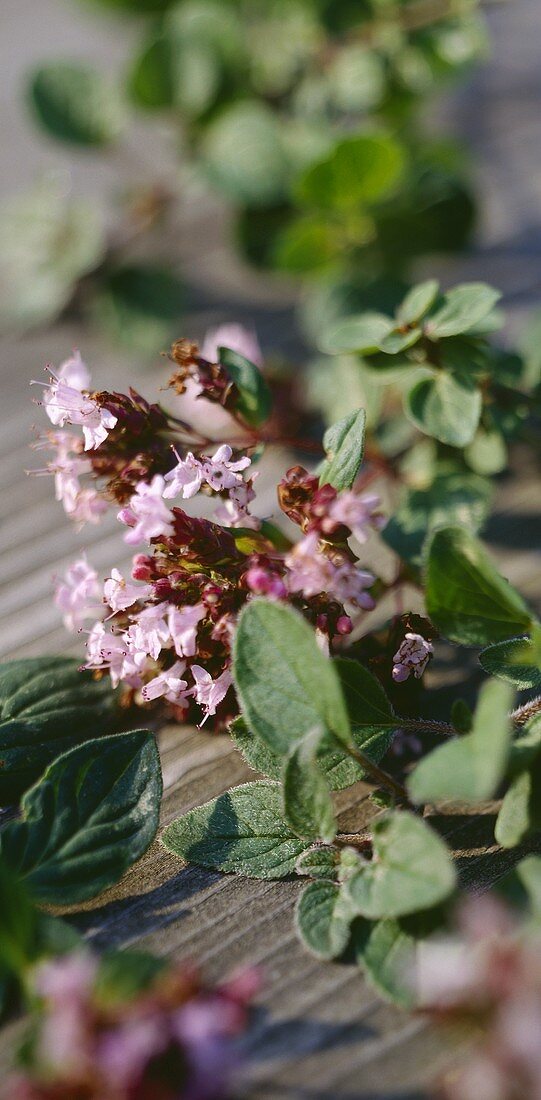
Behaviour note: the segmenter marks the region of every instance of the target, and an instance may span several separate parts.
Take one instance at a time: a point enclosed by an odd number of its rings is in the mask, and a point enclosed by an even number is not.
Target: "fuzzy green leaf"
[[[419,803],[450,800],[476,803],[493,797],[504,775],[510,749],[512,730],[508,713],[512,705],[514,691],[509,685],[491,680],[481,688],[470,734],[449,740],[436,748],[417,765],[408,782],[408,790],[414,802]]]
[[[374,824],[373,831],[374,856],[371,862],[367,862],[347,881],[346,890],[356,913],[372,920],[387,917],[394,918],[434,906],[448,896],[454,887],[456,875],[450,854],[444,842],[422,819],[411,813],[402,811],[390,813]]]
[[[296,911],[296,927],[301,940],[307,949],[318,958],[326,960],[340,956],[347,946],[350,926],[353,916],[343,889],[340,885],[327,881],[321,880],[309,884],[303,891],[298,900]]]
[[[536,652],[534,644],[529,637],[522,637],[500,642],[481,651],[479,658],[481,664],[485,671],[491,675],[499,677],[512,683],[519,689],[541,689],[541,670],[536,660]]]
[[[446,294],[442,306],[429,319],[427,326],[430,336],[440,339],[465,333],[478,326],[488,317],[497,301],[501,298],[501,294],[493,288],[483,283],[467,283],[454,288]]]
[[[356,352],[360,354],[370,354],[380,350],[381,343],[393,330],[393,323],[391,319],[383,314],[372,312],[366,312],[357,317],[351,317],[339,323],[325,340],[323,350],[333,354],[340,354],[350,352]]]
[[[280,785],[267,781],[257,781],[236,787],[202,806],[195,808],[168,826],[161,839],[166,849],[184,860],[217,870],[235,873],[254,878],[282,879],[294,871],[297,859],[307,844],[294,834],[284,819]]]
[[[116,698],[108,680],[94,681],[90,673],[81,672],[78,660],[62,657],[41,657],[8,662],[0,665],[0,805],[15,803],[26,789],[39,777],[50,762],[77,743],[112,731],[118,718]]]
[[[321,653],[312,630],[299,614],[288,607],[260,599],[250,602],[240,615],[234,643],[234,679],[247,725],[275,752],[284,756],[311,730],[321,726],[347,745],[351,740],[349,720],[338,677],[332,662]]]
[[[157,832],[162,785],[159,758],[155,739],[148,731],[140,730],[91,741],[70,750],[51,764],[37,784],[28,791],[22,802],[22,819],[9,823],[0,834],[0,851],[7,862],[24,880],[37,900],[48,904],[71,905],[95,896],[119,880],[126,870],[142,856]]]
[[[218,350],[219,361],[234,382],[239,394],[236,404],[236,410],[247,424],[253,427],[260,427],[269,417],[272,410],[272,400],[270,392],[261,372],[253,363],[237,352],[221,346]]]
[[[482,405],[481,392],[469,381],[440,371],[435,377],[423,379],[415,384],[407,396],[405,406],[408,417],[422,432],[448,445],[461,448],[470,443],[478,427]]]
[[[303,851],[297,860],[296,865],[297,875],[306,876],[316,879],[322,879],[330,881],[336,881],[338,874],[338,848],[318,844]]]
[[[436,531],[429,545],[425,595],[427,611],[435,626],[448,639],[463,645],[485,646],[525,632],[532,625],[532,615],[519,593],[497,572],[481,544],[465,528],[450,526]]]
[[[298,836],[308,841],[321,840],[331,844],[336,835],[337,825],[329,788],[324,769],[317,759],[318,741],[318,733],[317,729],[305,737],[292,751],[285,764],[282,783],[283,787],[284,815],[287,822]]]
[[[364,409],[360,409],[347,415],[335,424],[328,428],[323,439],[324,448],[327,456],[320,469],[320,485],[329,484],[338,490],[349,489],[353,484],[359,472],[363,460],[365,435],[366,415]]]

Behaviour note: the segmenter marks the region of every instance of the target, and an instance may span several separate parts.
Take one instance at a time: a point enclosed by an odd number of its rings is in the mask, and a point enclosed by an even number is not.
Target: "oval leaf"
[[[488,285],[481,283],[467,283],[454,288],[445,295],[444,302],[440,309],[430,317],[426,329],[428,335],[440,338],[453,336],[466,332],[478,326],[491,312],[495,304],[501,297],[501,293]]]
[[[52,136],[61,141],[79,145],[104,145],[114,140],[120,133],[124,120],[124,113],[121,101],[113,86],[94,69],[86,65],[67,62],[57,62],[40,67],[35,73],[30,84],[30,94],[32,105],[40,123]]]
[[[236,351],[223,347],[218,348],[219,362],[225,369],[235,384],[238,391],[238,397],[235,408],[245,422],[252,427],[258,427],[268,420],[272,410],[272,400],[269,388],[257,366]]]
[[[323,768],[316,758],[317,746],[310,733],[298,746],[294,748],[285,765],[283,776],[283,791],[284,813],[287,822],[298,836],[306,840],[322,840],[330,844],[336,836],[337,826],[329,787]]]
[[[408,812],[394,812],[377,821],[373,828],[373,859],[353,875],[346,884],[346,890],[356,913],[372,920],[387,917],[396,917],[430,908],[448,896],[454,887],[456,875],[450,854],[444,842],[422,819]]]
[[[257,781],[236,787],[202,806],[196,808],[174,822],[165,831],[161,840],[167,850],[187,861],[220,871],[237,873],[249,877],[267,879],[281,879],[294,871],[296,860],[307,844],[295,835],[284,820],[280,785],[265,781]]]
[[[469,532],[459,526],[450,526],[435,532],[429,546],[425,596],[427,612],[437,629],[449,640],[460,644],[485,646],[527,631],[532,622],[532,616],[520,595],[495,569],[482,546]]]
[[[159,757],[155,739],[148,731],[140,730],[88,742],[69,751],[52,763],[41,779],[24,797],[22,803],[22,820],[9,823],[0,833],[0,850],[7,863],[23,877],[37,901],[58,905],[72,905],[96,896],[103,890],[117,882],[128,868],[143,855],[156,835],[162,787]]]
[[[364,409],[360,409],[345,416],[325,432],[323,444],[327,457],[320,469],[320,485],[329,484],[338,490],[351,488],[359,472],[364,453],[366,414]]]
[[[441,372],[435,378],[425,378],[414,385],[406,398],[406,412],[411,421],[423,432],[450,446],[463,447],[472,441],[478,426],[482,407],[481,393],[469,382],[463,381],[449,374]]]
[[[297,931],[305,947],[318,958],[327,960],[340,956],[347,946],[350,926],[353,916],[341,886],[324,880],[310,883],[303,891],[298,901],[295,915]]]
[[[536,650],[532,640],[528,637],[509,639],[486,648],[479,655],[479,660],[483,668],[491,675],[499,677],[512,683],[519,689],[541,689],[541,670],[538,666],[536,659]]]

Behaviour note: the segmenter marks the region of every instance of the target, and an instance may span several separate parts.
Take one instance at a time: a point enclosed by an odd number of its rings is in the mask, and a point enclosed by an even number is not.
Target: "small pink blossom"
[[[260,368],[263,366],[263,356],[255,330],[247,328],[240,323],[228,322],[207,331],[201,349],[201,356],[208,361],[214,363],[218,361],[219,348],[224,347],[238,353]]]
[[[124,579],[118,569],[112,568],[111,577],[105,581],[103,591],[105,601],[113,612],[123,611],[131,607],[137,600],[148,598],[152,592],[152,585],[131,584]]]
[[[254,594],[266,596],[270,599],[284,599],[287,594],[287,590],[283,580],[278,574],[260,565],[254,565],[247,571],[246,578],[246,583],[250,589]]]
[[[408,679],[411,673],[418,679],[421,677],[433,653],[433,645],[417,633],[407,632],[403,640],[393,658],[393,664],[392,677],[395,682],[399,683]]]
[[[368,530],[371,526],[379,529],[385,522],[384,516],[378,515],[377,511],[381,505],[380,497],[376,494],[370,493],[359,495],[349,490],[345,490],[339,493],[329,506],[328,515],[322,522],[322,532],[332,531],[337,523],[349,527],[357,541],[361,544],[366,543],[368,536]]]
[[[129,651],[138,667],[144,665],[148,656],[157,661],[162,649],[170,644],[171,638],[167,618],[168,604],[160,603],[145,608],[134,618],[132,623],[125,635]]]
[[[197,494],[204,479],[203,464],[195,458],[192,452],[188,452],[185,459],[181,459],[175,449],[175,454],[178,460],[177,465],[164,476],[164,480],[167,484],[163,491],[163,497],[167,499],[174,497],[181,493],[184,499],[189,499]]]
[[[206,607],[201,603],[192,606],[188,605],[180,608],[171,605],[168,614],[168,624],[175,651],[179,657],[194,656],[197,651],[197,630],[199,622],[206,616]]]
[[[134,686],[140,686],[140,677],[136,668],[128,659],[128,651],[126,638],[122,635],[117,635],[107,631],[103,622],[98,620],[90,630],[86,645],[87,651],[87,661],[85,667],[89,669],[108,669],[113,687],[117,686],[122,679]]]
[[[196,685],[192,691],[198,704],[202,706],[205,712],[205,720],[216,712],[216,708],[225,697],[232,684],[232,676],[229,669],[224,670],[219,677],[213,679],[209,672],[198,664],[191,665],[191,671]]]
[[[34,974],[34,983],[37,993],[51,1003],[71,1002],[84,1000],[93,986],[97,970],[97,961],[91,954],[81,951],[47,960],[39,965]]]
[[[251,515],[247,506],[257,497],[253,488],[253,482],[258,475],[256,472],[248,482],[243,481],[233,486],[229,491],[229,498],[222,503],[215,511],[215,519],[224,526],[235,528],[242,527],[248,529],[259,530],[261,526],[261,520]]]
[[[182,678],[186,668],[185,662],[177,661],[172,667],[155,677],[143,686],[141,694],[144,700],[148,702],[163,697],[169,702],[178,704],[186,698],[187,681]]]
[[[287,584],[290,592],[303,592],[307,598],[324,593],[343,603],[351,603],[368,611],[374,607],[374,599],[364,590],[374,584],[374,576],[369,572],[358,568],[349,561],[336,564],[318,550],[319,539],[316,532],[310,532],[293,549],[284,560],[288,569]]]
[[[86,392],[91,379],[79,352],[75,352],[73,357],[62,364],[57,374],[48,368],[52,380],[44,392],[44,404],[47,415],[54,425],[62,427],[66,424],[78,425],[82,426],[85,443],[84,450],[96,449],[107,438],[109,431],[117,424],[117,418],[106,409],[100,409],[96,402]]]
[[[127,508],[123,508],[118,514],[118,519],[131,528],[124,537],[126,542],[132,545],[162,536],[173,534],[173,526],[171,513],[163,501],[164,479],[161,475],[155,475],[150,483],[140,482],[137,486],[136,492],[131,497]]]
[[[56,581],[55,596],[56,605],[62,613],[64,624],[69,631],[75,632],[80,629],[86,619],[94,617],[99,609],[100,588],[96,571],[89,564],[84,555],[69,567],[63,578]]]
[[[232,448],[227,444],[223,444],[217,450],[212,457],[203,463],[203,475],[210,487],[217,492],[239,486],[242,482],[239,472],[244,470],[252,464],[250,458],[246,456],[234,462],[230,461],[233,453]]]

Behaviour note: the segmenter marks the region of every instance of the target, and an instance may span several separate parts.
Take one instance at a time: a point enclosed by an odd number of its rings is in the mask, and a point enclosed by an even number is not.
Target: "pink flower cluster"
[[[228,442],[212,448],[195,434],[188,446],[189,427],[136,394],[92,393],[87,369],[77,353],[60,368],[44,395],[45,410],[57,430],[46,438],[58,451],[45,472],[55,473],[57,496],[74,518],[98,520],[112,499],[119,501],[118,519],[125,529],[124,542],[144,550],[134,557],[131,577],[125,577],[114,567],[103,584],[83,555],[57,583],[56,601],[68,630],[87,629],[87,669],[109,672],[113,686],[123,685],[138,703],[165,702],[181,718],[194,704],[202,709],[204,719],[219,712],[220,720],[235,712],[231,697],[226,701],[231,685],[231,642],[237,616],[245,602],[258,594],[292,603],[314,624],[325,647],[352,630],[354,617],[375,606],[369,591],[375,576],[361,568],[348,539],[364,544],[370,528],[380,526],[379,499],[373,494],[338,491],[298,466],[288,472],[278,488],[279,505],[302,529],[302,538],[286,552],[269,537],[262,521],[250,511],[257,474],[251,470],[256,439],[235,450]],[[196,345],[174,345],[181,388],[186,374],[193,380],[200,366],[206,393],[221,399],[226,383],[222,367],[198,357]],[[200,494],[219,500],[212,520],[194,519],[178,505]],[[84,439],[58,429],[67,424],[81,426]],[[78,479],[84,474],[94,479],[84,488]]]
[[[237,1061],[234,1039],[246,1029],[248,1019],[247,1007],[259,985],[257,974],[248,970],[214,990],[203,987],[196,971],[190,967],[167,968],[158,972],[152,982],[131,999],[116,998],[114,989],[100,993],[100,962],[92,954],[81,951],[41,964],[35,975],[35,991],[41,1005],[25,1051],[25,1070],[9,1081],[7,1099],[12,1100],[125,1100],[220,1100],[228,1095]]]
[[[486,896],[469,899],[459,911],[458,936],[424,944],[420,953],[417,977],[418,994],[421,1006],[437,1024],[462,1023],[474,1042],[469,1056],[462,1054],[460,1062],[437,1086],[437,1096],[443,1100],[538,1100],[541,1096],[541,941],[539,933],[525,933],[505,905],[493,897]]]

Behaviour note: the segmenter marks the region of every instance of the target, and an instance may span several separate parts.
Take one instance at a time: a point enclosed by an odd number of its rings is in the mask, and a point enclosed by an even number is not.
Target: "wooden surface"
[[[421,1023],[380,1002],[353,965],[319,963],[303,951],[295,937],[291,915],[300,884],[252,882],[183,866],[156,845],[116,889],[72,918],[98,947],[136,945],[173,957],[198,959],[210,978],[218,978],[239,964],[260,964],[265,978],[255,1026],[246,1043],[247,1065],[238,1094],[248,1098],[298,1098],[309,1100],[407,1100],[434,1072],[443,1052]],[[27,383],[47,361],[60,362],[73,344],[80,344],[98,385],[121,389],[131,380],[150,396],[159,382],[159,359],[151,370],[112,350],[80,327],[61,325],[49,332],[1,342],[3,412],[0,439],[0,656],[15,657],[51,652],[82,652],[81,643],[66,636],[51,600],[51,578],[83,548],[103,575],[126,555],[114,518],[78,534],[54,504],[49,480],[25,477],[24,469],[41,461],[27,450],[33,427],[42,417],[31,404]],[[459,265],[448,261],[441,273],[447,285],[460,277],[482,277],[503,286],[511,312],[511,330],[538,295],[541,246],[541,133],[539,47],[541,23],[538,0],[514,0],[491,13],[496,57],[447,108],[446,125],[472,140],[481,179],[488,187],[488,208],[477,248]],[[225,318],[255,319],[265,350],[297,348],[288,293],[273,284],[258,282],[227,262],[219,211],[206,212],[196,203],[182,213],[178,245],[190,273],[192,310],[184,332],[199,335],[208,323]],[[12,85],[20,68],[36,57],[57,52],[66,12],[60,0],[7,0],[2,18],[7,20],[8,77],[0,66],[0,92],[8,109],[6,127],[12,153],[1,164],[0,186],[18,186],[51,156],[64,157],[24,134]],[[169,729],[160,736],[165,785],[162,824],[252,775],[226,739],[185,729]],[[502,478],[487,537],[506,575],[539,607],[539,490],[536,464],[517,452],[514,477]],[[467,880],[479,883],[505,869],[498,855],[488,862],[482,850],[491,817],[476,825],[462,818],[447,823]],[[338,795],[343,829],[358,829],[367,817],[366,790],[360,785]],[[85,52],[114,61],[119,51],[96,18],[85,30]],[[80,187],[106,187],[108,170],[78,161],[73,171]],[[4,1068],[11,1057],[13,1028],[0,1036],[0,1059]],[[25,34],[39,7],[44,24]],[[444,669],[451,692],[458,673],[451,667]],[[62,44],[67,54],[78,39],[74,30]]]

